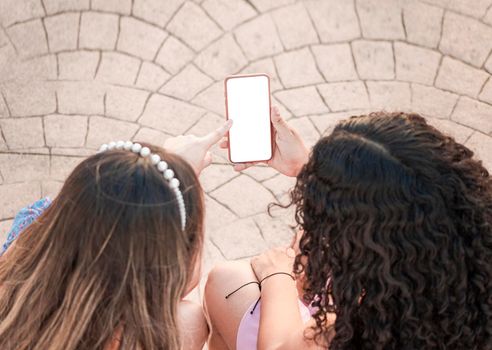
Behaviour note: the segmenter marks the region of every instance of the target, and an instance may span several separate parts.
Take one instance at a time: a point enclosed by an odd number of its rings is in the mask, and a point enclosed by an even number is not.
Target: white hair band
[[[169,168],[167,163],[157,154],[152,153],[148,147],[142,147],[142,145],[138,143],[134,143],[130,141],[118,141],[116,142],[111,142],[107,144],[103,144],[99,149],[98,153],[114,149],[130,151],[145,158],[149,158],[151,162],[158,170],[169,184],[170,188],[174,191],[178,205],[180,214],[182,231],[184,231],[186,226],[186,211],[183,196],[179,188],[180,184],[179,180],[176,178],[173,170]]]

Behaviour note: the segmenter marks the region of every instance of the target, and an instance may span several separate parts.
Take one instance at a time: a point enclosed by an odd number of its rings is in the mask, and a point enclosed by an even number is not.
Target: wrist
[[[296,282],[296,281],[295,277],[290,273],[282,271],[278,271],[269,274],[262,278],[260,282],[260,292],[263,288],[263,285],[269,282],[270,281],[277,281],[284,280],[289,282],[293,282],[294,286]],[[284,283],[286,282],[281,282]]]

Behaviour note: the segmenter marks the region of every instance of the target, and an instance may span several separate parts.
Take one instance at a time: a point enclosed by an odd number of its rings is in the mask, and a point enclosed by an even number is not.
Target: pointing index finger
[[[228,132],[232,125],[232,120],[229,119],[229,120],[220,127],[206,135],[202,137],[202,141],[209,147],[210,147],[220,141],[225,135]]]

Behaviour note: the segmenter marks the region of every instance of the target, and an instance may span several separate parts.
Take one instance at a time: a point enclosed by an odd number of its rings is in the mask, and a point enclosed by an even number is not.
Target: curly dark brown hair
[[[305,273],[305,299],[319,308],[314,317],[316,321],[315,337],[331,349],[492,349],[492,181],[481,162],[473,159],[473,152],[428,124],[420,115],[381,112],[352,118],[338,124],[331,135],[323,138],[314,146],[310,159],[299,174],[292,195],[292,202],[296,207],[296,221],[304,232],[300,242],[300,253],[296,258],[296,273]],[[336,322],[328,325],[326,313],[336,313]]]

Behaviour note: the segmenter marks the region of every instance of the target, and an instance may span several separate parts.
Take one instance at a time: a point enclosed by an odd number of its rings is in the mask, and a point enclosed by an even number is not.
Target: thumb
[[[281,117],[279,111],[277,107],[272,107],[271,110],[271,121],[274,127],[276,132],[281,136],[288,134],[291,134],[291,131],[288,125],[285,120]]]

